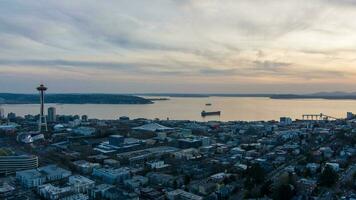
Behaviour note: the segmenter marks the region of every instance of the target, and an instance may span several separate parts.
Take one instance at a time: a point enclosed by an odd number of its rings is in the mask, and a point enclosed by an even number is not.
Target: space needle
[[[44,114],[44,93],[47,89],[47,87],[46,87],[42,84],[36,89],[39,91],[40,95],[40,110],[39,127],[39,132],[46,131],[48,131],[47,124],[46,116]]]

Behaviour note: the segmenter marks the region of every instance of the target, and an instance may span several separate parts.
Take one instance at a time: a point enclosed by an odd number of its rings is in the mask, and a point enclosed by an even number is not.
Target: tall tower
[[[44,114],[44,93],[47,89],[47,87],[45,87],[42,83],[37,89],[40,93],[40,110],[39,127],[39,132],[46,131],[48,131],[46,119],[46,116]]]

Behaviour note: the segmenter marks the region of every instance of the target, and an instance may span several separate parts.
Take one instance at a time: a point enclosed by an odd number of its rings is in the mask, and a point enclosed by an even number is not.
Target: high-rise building
[[[81,119],[82,119],[83,122],[87,122],[88,120],[88,116],[86,115],[82,115]]]
[[[8,112],[7,119],[10,121],[12,121],[16,119],[16,114],[12,112],[10,112],[9,114]]]
[[[351,112],[347,112],[347,119],[349,120],[354,118],[356,116]]]
[[[48,110],[48,122],[56,122],[57,120],[56,112],[56,108],[54,107],[49,107]]]
[[[0,107],[0,119],[3,119],[5,117],[5,113],[4,108]]]
[[[46,131],[48,131],[47,125],[46,118],[44,114],[44,93],[47,89],[47,87],[46,87],[42,84],[36,89],[39,91],[40,95],[40,110],[39,127],[39,132]]]

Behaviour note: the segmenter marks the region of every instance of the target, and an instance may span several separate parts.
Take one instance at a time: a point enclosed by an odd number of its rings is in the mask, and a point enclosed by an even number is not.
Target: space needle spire
[[[39,132],[46,131],[48,131],[47,124],[46,116],[44,114],[44,93],[47,89],[47,87],[46,87],[42,84],[36,89],[39,91],[40,95],[40,110],[39,127]]]

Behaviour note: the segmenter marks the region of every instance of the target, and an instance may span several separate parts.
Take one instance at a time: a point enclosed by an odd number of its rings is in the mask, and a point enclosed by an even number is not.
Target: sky
[[[0,5],[0,92],[25,93],[33,93],[40,82],[46,84],[52,93],[82,93],[86,92],[105,93],[163,93],[167,92],[184,93],[309,93],[323,91],[356,91],[356,0],[185,0],[104,0],[100,1],[88,0],[1,0]]]

